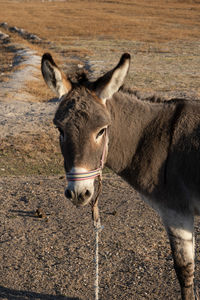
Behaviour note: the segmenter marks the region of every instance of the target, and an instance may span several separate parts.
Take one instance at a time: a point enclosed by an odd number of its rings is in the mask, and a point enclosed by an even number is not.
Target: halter
[[[91,179],[96,178],[96,177],[101,175],[101,173],[102,167],[101,167],[97,169],[92,171],[86,172],[75,173],[71,172],[72,173],[67,173],[67,180],[70,181],[78,181]]]
[[[93,179],[99,176],[101,177],[102,173],[102,171],[104,164],[105,154],[106,150],[107,134],[107,129],[105,129],[105,141],[102,156],[100,163],[100,167],[94,170],[93,170],[86,172],[70,172],[66,174],[67,180],[70,181],[80,181],[84,180]]]

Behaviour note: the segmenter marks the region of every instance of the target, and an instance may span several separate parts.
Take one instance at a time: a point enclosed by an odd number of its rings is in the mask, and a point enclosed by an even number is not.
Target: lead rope
[[[95,266],[95,280],[94,284],[95,294],[95,300],[99,300],[99,233],[103,228],[103,226],[101,226],[99,211],[98,204],[98,200],[102,187],[102,175],[100,175],[99,178],[99,185],[97,195],[93,203],[92,204],[92,217],[94,225],[95,237],[95,260],[94,258]]]

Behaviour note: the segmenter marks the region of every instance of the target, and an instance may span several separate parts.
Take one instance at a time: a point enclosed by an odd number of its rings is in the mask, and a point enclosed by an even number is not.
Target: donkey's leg
[[[181,287],[181,294],[183,300],[195,300],[194,287],[194,243],[193,224],[194,220],[191,214],[186,215],[182,215],[172,210],[169,210],[164,213],[163,220],[169,237],[174,263],[175,270]]]
[[[174,265],[175,269],[181,288],[182,299],[185,300],[191,300],[195,299],[194,292],[194,258],[192,250],[193,248],[193,239],[189,236],[193,234],[191,232],[190,235],[187,231],[183,232],[177,232],[177,230],[174,231],[174,228],[168,228],[168,233],[170,241],[172,251],[172,255],[174,260]]]

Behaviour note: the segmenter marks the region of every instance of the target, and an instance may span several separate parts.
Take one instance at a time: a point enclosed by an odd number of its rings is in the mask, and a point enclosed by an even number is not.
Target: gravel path
[[[90,206],[78,210],[63,197],[65,178],[53,176],[55,177],[18,177],[0,178],[0,201],[1,205],[0,218],[1,227],[0,242],[0,256],[3,262],[0,266],[0,299],[79,299],[83,300],[94,299],[94,264],[93,260],[94,252],[94,232],[91,217]],[[100,201],[100,210],[102,222],[104,229],[100,235],[100,299],[118,299],[131,300],[154,299],[179,299],[179,288],[173,267],[169,244],[166,238],[166,234],[159,219],[152,209],[143,203],[138,195],[124,182],[116,176],[108,174],[104,175],[103,192]],[[46,216],[39,219],[35,213],[38,207],[41,207]],[[200,264],[197,264],[197,281],[199,281],[199,268]],[[200,258],[198,254],[197,263]]]

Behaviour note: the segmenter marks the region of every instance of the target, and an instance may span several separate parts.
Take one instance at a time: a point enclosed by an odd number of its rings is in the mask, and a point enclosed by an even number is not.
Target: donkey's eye
[[[96,139],[97,139],[104,134],[105,130],[105,128],[104,128],[100,130],[96,137]]]

